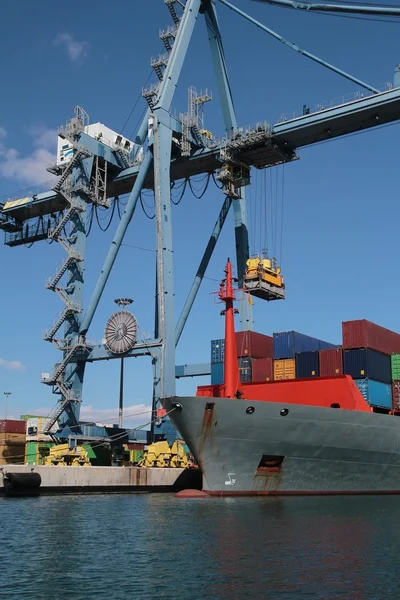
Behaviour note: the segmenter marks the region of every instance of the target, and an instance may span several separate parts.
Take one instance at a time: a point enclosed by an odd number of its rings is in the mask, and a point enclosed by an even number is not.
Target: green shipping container
[[[37,464],[38,454],[38,442],[34,442],[28,441],[30,442],[26,442],[25,451],[25,463],[30,464]]]
[[[25,463],[30,464],[43,465],[45,459],[48,455],[51,447],[54,446],[54,442],[37,442],[27,441],[25,448]]]
[[[396,381],[400,380],[400,354],[393,354],[392,353],[391,358],[391,359],[392,381]]]

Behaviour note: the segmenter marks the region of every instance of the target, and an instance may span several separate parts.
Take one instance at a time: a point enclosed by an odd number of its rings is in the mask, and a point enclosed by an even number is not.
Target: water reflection
[[[263,498],[180,500],[170,495],[114,495],[110,496],[92,496],[48,497],[12,500],[0,499],[0,596],[8,600],[50,598],[54,600],[120,600],[126,597],[134,600],[259,599],[275,600],[324,599],[368,600],[398,598],[397,566],[400,544],[397,525],[400,513],[397,497]]]

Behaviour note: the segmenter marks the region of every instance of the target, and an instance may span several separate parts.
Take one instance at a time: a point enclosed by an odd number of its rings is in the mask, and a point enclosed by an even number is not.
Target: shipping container
[[[252,331],[246,331],[244,332],[236,332],[236,341],[238,357],[244,357],[246,356],[254,358],[264,358],[273,356],[273,345],[274,341],[272,337]]]
[[[343,374],[343,353],[342,348],[332,348],[334,349],[321,350],[319,354],[319,372],[321,377],[328,377]]]
[[[215,362],[211,364],[211,383],[212,385],[216,385],[224,383],[224,362]]]
[[[393,381],[392,386],[392,405],[394,410],[400,411],[400,380],[398,381]]]
[[[319,377],[319,351],[311,351],[307,352],[297,353],[295,358],[296,364],[296,378],[302,378]]]
[[[395,381],[400,381],[400,354],[392,354],[391,359],[392,380]]]
[[[254,382],[273,381],[273,358],[262,358],[260,359],[254,359],[252,362],[252,381]]]
[[[211,340],[211,364],[215,363],[219,363],[224,361],[225,347],[225,343],[224,339],[218,339],[216,340]]]
[[[253,359],[249,357],[242,357],[238,358],[238,363],[239,369],[251,368],[252,366]]]
[[[26,434],[26,422],[22,420],[0,420],[0,433],[15,433]]]
[[[391,354],[400,353],[400,335],[396,333],[366,320],[342,322],[342,327],[343,349],[368,348],[386,354]]]
[[[25,463],[28,464],[38,464],[38,442],[34,441],[28,441],[26,442],[25,451]]]
[[[296,375],[295,358],[290,359],[274,360],[274,366],[273,364],[274,374],[274,380],[278,381],[279,380],[284,380],[295,379]]]
[[[252,380],[252,360],[247,357],[243,357],[238,359],[238,364],[240,379],[242,383],[250,383]],[[211,384],[214,385],[224,384],[224,362],[217,363],[211,363]]]
[[[333,344],[293,331],[287,332],[273,333],[274,347],[273,351],[274,359],[281,359],[294,358],[296,353],[315,351],[338,347]]]
[[[248,357],[242,357],[238,358],[238,365],[239,369],[240,381],[243,383],[250,383],[252,380],[252,359]]]
[[[273,356],[273,338],[253,331],[247,331],[243,332],[236,332],[235,337],[236,335],[237,356],[241,357],[264,358]],[[217,339],[215,340],[211,340],[211,363],[223,362],[225,355],[225,339]]]
[[[25,449],[25,463],[28,464],[43,465],[47,456],[49,455],[51,449],[55,444],[54,442],[42,441],[27,441]]]
[[[355,382],[363,397],[371,406],[375,406],[381,408],[392,409],[392,385],[387,383],[370,379],[355,379]]]
[[[392,379],[391,374],[391,360],[390,356],[372,350],[363,348],[365,349],[357,349],[345,350],[343,353],[343,358],[344,374],[351,375],[354,379],[367,378],[387,383],[391,383]]]
[[[26,440],[26,438],[25,434],[19,433],[0,433],[0,444],[16,445],[25,444]]]

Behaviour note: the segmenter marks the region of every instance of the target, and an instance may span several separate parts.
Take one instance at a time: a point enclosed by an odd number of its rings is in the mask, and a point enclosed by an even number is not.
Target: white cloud
[[[26,371],[26,366],[19,361],[8,361],[4,359],[0,358],[0,366],[8,370],[15,371],[23,372]]]
[[[3,156],[0,156],[0,175],[7,178],[14,178],[26,181],[30,183],[37,184],[41,183],[50,177],[45,168],[55,163],[54,154],[45,149],[40,149],[36,150],[30,155],[25,157],[21,157],[18,151],[14,149],[9,149],[4,152]]]
[[[42,125],[38,126],[29,127],[27,131],[33,139],[33,143],[36,147],[43,148],[50,150],[55,150],[57,142],[57,137],[58,133],[56,129],[48,128]]]
[[[11,179],[15,179],[34,184],[42,183],[52,178],[46,170],[47,167],[55,163],[55,151],[51,152],[51,148],[55,150],[57,139],[57,131],[42,126],[28,128],[28,133],[33,139],[33,143],[36,148],[32,153],[26,156],[21,156],[20,152],[14,148],[7,148],[3,141],[6,136],[6,132],[4,128],[0,127],[0,176]]]
[[[108,424],[113,423],[118,423],[118,411],[117,407],[105,409],[94,409],[92,405],[88,405],[82,404],[80,415],[80,420],[88,422],[96,422]],[[151,405],[143,404],[136,404],[124,407],[124,417],[123,422],[125,427],[135,425],[143,424],[151,421]]]
[[[87,57],[90,46],[87,41],[79,41],[74,38],[74,36],[68,33],[59,33],[53,40],[53,44],[57,47],[63,48],[71,62],[78,64],[83,62],[83,60]]]

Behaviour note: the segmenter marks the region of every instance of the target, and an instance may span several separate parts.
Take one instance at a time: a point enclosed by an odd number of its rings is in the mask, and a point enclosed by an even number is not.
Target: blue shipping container
[[[302,378],[319,377],[319,351],[311,351],[309,352],[296,353],[296,378]]]
[[[386,383],[391,383],[391,357],[368,348],[366,349],[357,349],[345,350],[343,354],[344,374],[350,375],[355,379],[367,378]]]
[[[216,385],[223,384],[224,382],[224,362],[215,362],[211,364],[211,383],[212,385]]]
[[[247,358],[239,358],[239,369],[240,379],[242,383],[250,383],[252,380],[252,376],[251,359]],[[211,384],[214,385],[224,384],[224,362],[220,362],[216,363],[211,363]]]
[[[222,362],[224,361],[225,347],[225,340],[223,339],[218,339],[216,340],[211,340],[211,363],[217,363]]]
[[[252,359],[248,357],[242,357],[238,359],[238,362],[240,378],[240,379],[242,383],[250,383],[252,380]]]
[[[392,408],[392,393],[391,384],[381,382],[370,379],[355,379],[355,382],[365,400],[372,406],[390,409]]]
[[[281,359],[294,358],[296,353],[324,350],[325,349],[335,348],[338,346],[294,331],[288,332],[273,333],[274,345],[274,359]]]

